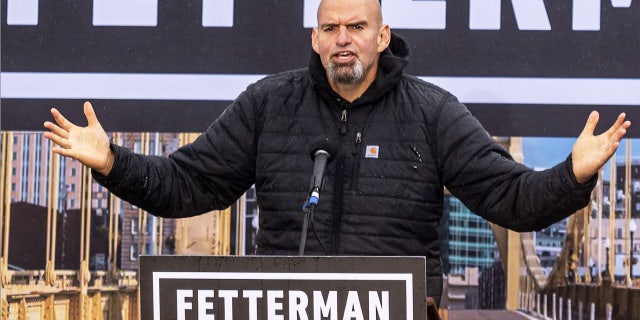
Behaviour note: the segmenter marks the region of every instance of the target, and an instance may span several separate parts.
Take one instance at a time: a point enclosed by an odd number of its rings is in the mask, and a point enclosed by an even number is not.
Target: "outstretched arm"
[[[631,124],[630,121],[625,121],[626,114],[621,113],[613,125],[606,131],[599,135],[595,136],[594,131],[599,119],[599,112],[593,111],[589,116],[585,127],[572,148],[572,156],[573,172],[577,182],[582,183],[586,182],[597,173],[599,169],[603,166],[616,151],[622,138]]]
[[[84,102],[84,113],[89,124],[85,127],[81,127],[74,124],[69,121],[56,109],[52,107],[51,112],[57,124],[47,121],[43,125],[50,131],[44,133],[44,137],[54,142],[57,146],[53,148],[53,152],[57,153],[63,156],[70,157],[79,161],[84,165],[106,176],[111,171],[115,157],[113,152],[110,148],[110,142],[106,133],[99,122],[91,105],[89,102]]]
[[[589,203],[592,190],[596,183],[595,177],[599,170],[616,150],[630,125],[630,121],[625,121],[625,115],[621,114],[611,128],[596,137],[593,133],[599,118],[597,111],[591,114],[583,131],[576,141],[571,157],[552,168],[542,171],[535,171],[521,164],[515,163],[504,148],[500,147],[462,105],[453,99],[441,114],[437,138],[437,146],[442,149],[441,157],[438,161],[442,168],[442,180],[452,194],[462,200],[471,211],[498,225],[520,232],[542,229],[568,216]]]

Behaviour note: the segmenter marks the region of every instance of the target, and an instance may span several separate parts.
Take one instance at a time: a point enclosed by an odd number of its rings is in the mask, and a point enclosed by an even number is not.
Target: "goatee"
[[[330,62],[326,67],[329,78],[333,81],[337,83],[356,83],[362,80],[364,71],[362,64],[358,59],[354,63],[338,63]]]

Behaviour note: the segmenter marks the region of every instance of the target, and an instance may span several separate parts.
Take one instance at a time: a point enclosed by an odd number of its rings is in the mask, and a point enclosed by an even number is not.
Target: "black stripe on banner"
[[[214,121],[231,102],[227,101],[192,101],[150,100],[108,100],[92,99],[91,103],[104,129],[111,132],[202,132]],[[68,119],[77,124],[87,125],[82,108],[85,100],[73,99],[2,99],[0,129],[5,130],[44,131],[43,122],[53,120],[50,111],[51,107],[55,107]]]
[[[628,106],[546,105],[524,104],[467,104],[468,108],[483,125],[491,135],[500,136],[578,137],[590,112],[594,110],[600,111],[600,122],[596,129],[597,133],[603,132],[613,123],[619,113],[624,112],[632,122],[640,118],[640,106]],[[229,101],[107,100],[93,99],[92,104],[105,130],[127,132],[202,132],[215,120],[230,103]],[[48,110],[55,105],[70,121],[79,124],[86,124],[82,108],[83,100],[69,99],[2,99],[1,118],[0,126],[2,130],[12,130],[39,131],[44,130],[42,125],[45,120],[53,120]],[[630,138],[640,138],[640,126],[633,124],[626,136]]]
[[[596,128],[596,134],[601,133],[610,127],[620,113],[625,112],[628,120],[640,119],[640,106],[614,105],[599,106],[585,105],[547,105],[525,104],[466,104],[470,111],[474,114],[492,136],[516,136],[563,137],[577,137],[582,131],[590,112],[596,109],[600,114],[600,119]],[[627,133],[626,138],[640,138],[640,126],[632,125]]]

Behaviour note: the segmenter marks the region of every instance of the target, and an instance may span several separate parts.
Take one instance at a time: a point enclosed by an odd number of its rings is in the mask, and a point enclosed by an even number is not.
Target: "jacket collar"
[[[376,78],[363,95],[352,102],[352,106],[375,102],[384,96],[400,81],[404,69],[407,65],[410,52],[408,45],[405,40],[393,32],[391,38],[389,47],[382,52],[380,58]],[[312,80],[316,85],[320,94],[327,100],[335,100],[341,98],[329,85],[325,69],[318,54],[312,50],[309,65],[309,69]]]

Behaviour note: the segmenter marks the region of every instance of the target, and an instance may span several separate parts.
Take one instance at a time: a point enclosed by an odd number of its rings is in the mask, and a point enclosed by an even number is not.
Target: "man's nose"
[[[339,46],[343,46],[347,45],[352,42],[351,41],[349,33],[347,27],[341,27],[339,30],[337,41],[337,43]]]

